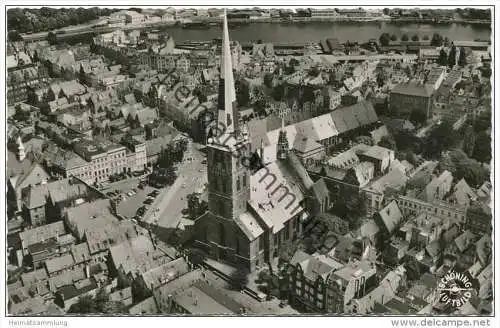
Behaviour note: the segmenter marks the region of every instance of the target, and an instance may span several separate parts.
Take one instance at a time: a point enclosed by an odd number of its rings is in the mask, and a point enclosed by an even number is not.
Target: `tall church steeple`
[[[219,123],[219,128],[223,127],[228,134],[238,134],[238,120],[239,118],[236,106],[236,94],[234,82],[233,69],[229,35],[226,11],[223,18],[223,29],[222,50],[220,68],[219,95],[218,95]]]
[[[250,198],[250,169],[244,160],[250,158],[250,150],[248,136],[245,127],[239,128],[238,123],[238,116],[231,58],[230,44],[226,14],[223,18],[223,39],[221,65],[221,73],[219,91],[219,115],[216,130],[213,137],[208,139],[207,155],[209,206],[209,212],[218,219],[231,220],[246,212],[247,203]]]

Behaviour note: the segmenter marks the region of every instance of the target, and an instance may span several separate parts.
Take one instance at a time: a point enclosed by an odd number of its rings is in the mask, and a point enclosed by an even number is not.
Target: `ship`
[[[184,23],[180,26],[184,29],[209,29],[210,27],[208,23],[204,22],[191,22],[187,23]]]

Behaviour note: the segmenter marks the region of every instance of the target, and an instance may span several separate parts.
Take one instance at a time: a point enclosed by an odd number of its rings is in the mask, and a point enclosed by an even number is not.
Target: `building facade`
[[[67,176],[75,176],[80,178],[84,181],[88,183],[107,181],[110,175],[128,172],[127,150],[125,146],[109,143],[96,143],[88,141],[81,141],[75,145],[75,152],[85,161],[82,161],[82,165],[67,171]]]

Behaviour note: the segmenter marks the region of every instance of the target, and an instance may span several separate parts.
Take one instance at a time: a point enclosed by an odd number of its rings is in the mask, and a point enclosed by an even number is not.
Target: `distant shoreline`
[[[490,25],[492,24],[491,20],[468,20],[456,18],[447,20],[412,18],[393,18],[385,16],[354,17],[336,16],[330,17],[301,17],[279,18],[232,18],[228,19],[228,22],[241,23],[302,23],[328,22],[353,22],[357,23],[362,22],[376,22],[399,23],[432,24],[469,24]],[[220,23],[220,18],[206,17],[193,17],[186,20],[188,21],[197,22],[216,23]],[[182,20],[177,22],[182,23]]]

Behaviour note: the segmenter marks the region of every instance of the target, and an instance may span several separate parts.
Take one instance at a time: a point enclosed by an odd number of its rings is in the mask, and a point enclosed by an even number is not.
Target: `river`
[[[353,41],[367,41],[372,38],[378,39],[381,34],[385,32],[396,35],[399,39],[403,34],[407,34],[411,38],[415,33],[421,38],[426,35],[431,38],[433,33],[437,33],[452,40],[465,40],[484,39],[489,40],[491,36],[491,27],[484,25],[458,24],[417,24],[382,22],[340,22],[318,23],[309,23],[284,24],[276,23],[256,23],[234,27],[230,27],[230,39],[242,42],[247,42],[259,40],[266,42],[305,42],[309,41],[318,42],[327,38],[338,38],[340,42]],[[206,30],[184,29],[177,27],[166,27],[162,29],[171,34],[176,41],[196,40],[203,41],[221,37],[221,28],[215,27]]]
[[[476,39],[489,40],[491,36],[491,28],[486,25],[478,25],[454,23],[448,24],[426,24],[379,22],[311,22],[290,24],[282,23],[252,23],[244,25],[230,27],[230,38],[243,43],[261,40],[265,42],[319,42],[328,38],[338,38],[340,42],[352,41],[365,42],[372,38],[378,39],[383,32],[394,34],[399,38],[405,33],[411,38],[415,33],[421,38],[425,36],[432,37],[433,33],[437,33],[452,40],[471,41]],[[188,40],[199,41],[208,41],[222,36],[221,27],[213,26],[209,29],[184,29],[178,26],[164,26],[159,28],[173,36],[175,42],[183,42]],[[59,35],[58,37],[69,43],[88,42],[94,33],[87,33],[76,36],[69,36]]]

